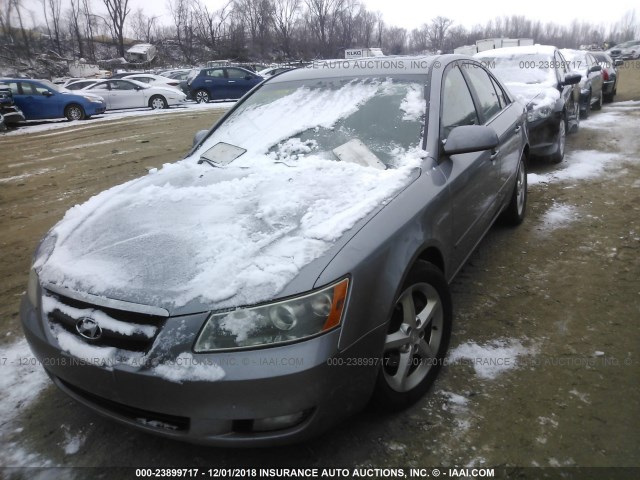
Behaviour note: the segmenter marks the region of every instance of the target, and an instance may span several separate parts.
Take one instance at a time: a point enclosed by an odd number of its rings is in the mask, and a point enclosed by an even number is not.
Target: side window
[[[208,70],[207,69],[206,76],[210,77],[219,78],[224,78],[224,70],[220,68],[216,69],[212,69]]]
[[[150,83],[154,80],[150,77],[140,77],[133,79],[144,83]]]
[[[227,74],[229,79],[244,79],[245,76],[250,75],[249,73],[239,69],[229,68],[227,70]]]
[[[485,122],[495,115],[500,112],[501,108],[497,93],[487,73],[480,67],[473,64],[465,64],[465,72],[469,78],[471,85],[477,96],[479,102],[478,106]]]
[[[37,92],[34,87],[31,83],[24,82],[20,82],[20,89],[22,90],[22,94],[25,95],[33,95],[37,94]]]
[[[50,90],[46,87],[39,85],[32,84],[36,94],[41,95],[44,93],[49,91]]]
[[[510,100],[502,88],[496,81],[493,77],[490,77],[494,88],[498,96],[498,100],[500,101],[501,108],[504,108],[511,103]]]
[[[459,68],[455,67],[449,70],[446,74],[442,94],[441,130],[440,131],[441,139],[445,141],[453,127],[464,125],[475,125],[479,124],[478,118],[472,98],[467,85]]]
[[[112,89],[117,90],[123,91],[134,90],[136,86],[132,83],[125,81],[115,81],[110,83],[112,83]]]
[[[559,83],[560,82],[564,81],[565,76],[568,72],[570,66],[561,54],[557,51],[556,51],[553,58],[553,61],[555,65],[556,75]]]
[[[0,84],[1,85],[8,86],[14,96],[17,95],[21,94],[17,82],[7,82]]]
[[[90,87],[90,89],[95,90],[108,90],[108,82],[104,82],[104,83],[97,84]]]

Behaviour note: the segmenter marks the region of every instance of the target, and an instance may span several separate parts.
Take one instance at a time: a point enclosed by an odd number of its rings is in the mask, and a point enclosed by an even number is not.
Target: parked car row
[[[587,118],[592,109],[601,109],[603,101],[612,102],[616,92],[617,78],[616,67],[622,62],[613,60],[603,52],[590,52],[582,50],[560,50],[552,46],[535,45],[488,50],[475,55],[503,81],[513,95],[527,107],[527,124],[532,155],[544,157],[555,163],[561,162],[565,154],[566,134],[578,131],[580,118]]]
[[[631,60],[640,58],[640,40],[633,40],[631,41],[624,42],[613,47],[606,51],[609,56],[614,59]]]
[[[16,121],[64,118],[71,120],[80,120],[87,119],[94,115],[103,113],[108,109],[119,109],[148,107],[154,109],[160,109],[184,103],[187,96],[174,86],[164,85],[167,83],[148,84],[132,79],[96,80],[83,80],[72,83],[64,87],[45,80],[14,78],[2,78],[0,82],[0,86],[10,91],[13,100],[24,116]],[[19,117],[8,115],[9,121]]]

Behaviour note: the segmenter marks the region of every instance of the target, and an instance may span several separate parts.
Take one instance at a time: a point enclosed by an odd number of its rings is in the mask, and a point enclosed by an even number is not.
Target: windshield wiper
[[[213,161],[209,159],[204,157],[200,157],[200,158],[197,162],[197,164],[201,164],[205,162],[211,166],[212,167],[217,168],[221,168],[213,162]]]

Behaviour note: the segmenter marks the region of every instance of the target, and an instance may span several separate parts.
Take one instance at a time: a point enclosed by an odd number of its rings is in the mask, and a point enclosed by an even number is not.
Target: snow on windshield
[[[56,239],[54,252],[36,261],[42,280],[80,291],[176,309],[194,300],[221,309],[272,300],[306,265],[326,252],[340,237],[370,213],[386,203],[412,180],[425,152],[419,149],[420,121],[401,120],[416,108],[400,109],[401,101],[415,102],[415,92],[408,97],[408,87],[395,88],[391,83],[351,82],[340,88],[313,92],[302,86],[275,100],[271,106],[253,105],[187,159],[164,167],[157,172],[113,188],[68,211],[63,220],[51,231]],[[397,142],[386,146],[394,167],[383,170],[342,161],[317,145],[336,136],[346,136],[372,119],[353,121],[370,102],[387,112],[378,127],[388,131],[389,117],[408,130],[414,146],[404,149]],[[248,151],[222,169],[196,163],[202,151],[223,139]],[[299,133],[309,129],[325,131],[315,142]],[[395,98],[395,111],[384,104],[384,95]],[[361,139],[371,149],[376,150],[375,139]],[[276,155],[270,148],[278,142],[282,144]]]
[[[480,57],[483,63],[488,66],[495,75],[504,82],[510,85],[514,84],[535,85],[554,87],[557,83],[553,56],[538,54],[516,54],[508,56],[486,56]]]

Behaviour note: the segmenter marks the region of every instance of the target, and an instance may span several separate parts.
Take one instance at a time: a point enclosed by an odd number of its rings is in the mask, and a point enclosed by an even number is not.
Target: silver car
[[[449,283],[498,216],[516,225],[526,216],[526,161],[529,150],[524,106],[513,99],[501,83],[476,60],[457,55],[326,62],[286,72],[259,85],[241,99],[211,130],[199,134],[196,144],[185,159],[104,192],[69,210],[37,248],[20,314],[28,343],[60,390],[105,416],[142,430],[190,442],[237,446],[282,444],[315,436],[373,401],[389,409],[401,409],[419,400],[435,379],[447,350],[453,322]]]

